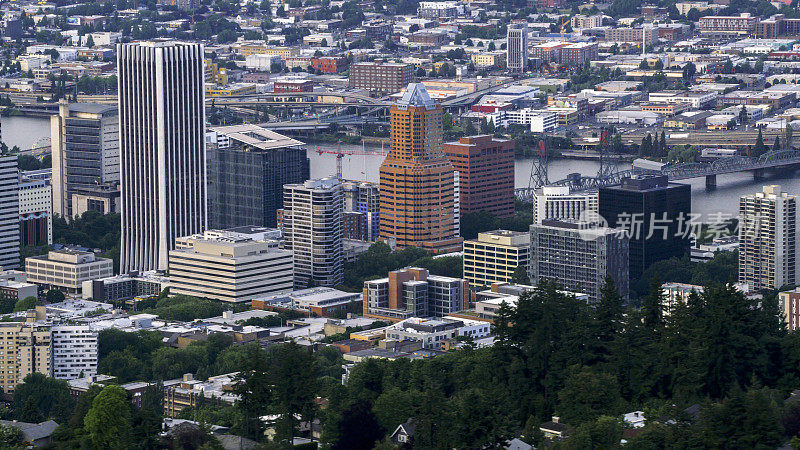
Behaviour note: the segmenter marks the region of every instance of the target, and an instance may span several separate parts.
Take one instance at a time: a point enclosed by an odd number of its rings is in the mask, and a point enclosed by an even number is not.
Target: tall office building
[[[483,211],[489,212],[498,217],[510,217],[514,215],[515,204],[514,191],[514,141],[506,139],[499,139],[489,135],[462,137],[458,142],[444,143],[443,148],[446,156],[458,174],[459,209],[461,214]]]
[[[101,186],[118,194],[118,185],[120,178],[120,162],[119,115],[117,106],[91,103],[69,103],[62,101],[59,105],[59,114],[51,116],[51,138],[53,205],[54,213],[66,218],[78,216],[78,212],[73,207],[73,195],[79,192],[98,190]],[[98,210],[99,206],[94,204],[86,209]]]
[[[121,271],[168,270],[168,253],[174,246],[175,238],[204,231],[207,222],[206,187],[205,120],[203,70],[203,48],[201,44],[171,42],[141,42],[118,45],[121,175]]]
[[[345,238],[361,240],[372,242],[378,239],[380,232],[380,197],[378,184],[370,182],[348,181],[343,181],[344,203],[344,208],[345,214],[358,215],[362,220],[358,221],[359,225],[358,229],[352,231],[354,235],[348,237],[345,231]]]
[[[681,257],[689,252],[690,242],[690,232],[686,228],[689,224],[691,209],[691,189],[689,185],[670,183],[667,176],[655,175],[639,175],[625,178],[617,185],[599,188],[599,215],[606,220],[609,227],[626,229],[630,237],[630,280],[638,280],[647,268],[656,262],[674,257]]]
[[[301,142],[255,125],[246,124],[211,128],[208,134],[210,141],[207,151],[208,157],[208,203],[213,206],[209,209],[209,228],[220,229],[244,226],[276,227],[276,211],[283,207],[283,185],[301,183],[310,178],[309,160]],[[218,208],[212,205],[226,205]]]
[[[564,290],[588,294],[590,303],[596,302],[600,296],[600,291],[605,284],[607,277],[611,277],[619,294],[626,298],[629,291],[628,261],[629,241],[627,236],[617,230],[605,227],[597,227],[592,223],[573,221],[545,220],[540,224],[534,224],[530,226],[531,237],[530,241],[531,247],[530,280],[536,285],[544,280],[556,281]]]
[[[408,87],[399,102],[391,107],[391,151],[380,167],[381,238],[393,242],[397,248],[415,246],[437,253],[442,253],[460,250],[462,239],[456,235],[454,216],[454,169],[442,151],[442,107],[430,98],[424,85],[412,82]]]
[[[797,197],[781,191],[781,187],[777,185],[763,186],[762,192],[741,197],[739,205],[739,283],[746,283],[754,290],[779,288],[785,285],[794,285],[798,280],[796,268],[798,255],[797,210]]]
[[[533,199],[533,223],[540,223],[546,219],[565,219],[578,220],[587,215],[587,212],[597,213],[599,209],[597,191],[571,192],[571,188],[567,186],[545,186],[535,191]]]
[[[0,266],[1,270],[13,269],[19,267],[20,257],[19,201],[18,197],[19,183],[17,156],[13,155],[0,155]]]
[[[527,69],[528,61],[528,34],[527,23],[513,24],[508,26],[507,33],[507,67],[509,71],[523,72]]]
[[[481,287],[486,287],[496,283],[511,283],[515,272],[518,267],[523,267],[527,273],[530,262],[530,233],[504,230],[496,230],[478,234],[477,240],[464,240],[463,253],[463,276],[472,286]]]
[[[291,184],[284,186],[284,208],[279,213],[279,224],[284,234],[286,250],[292,250],[294,257],[294,273],[295,287],[302,288],[314,286],[336,286],[342,282],[343,272],[343,235],[342,230],[343,196],[342,185],[336,177],[309,180],[302,184]]]

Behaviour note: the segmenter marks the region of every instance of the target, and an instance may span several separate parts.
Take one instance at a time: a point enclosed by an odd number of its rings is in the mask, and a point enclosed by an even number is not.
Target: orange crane
[[[319,155],[328,154],[335,155],[336,159],[337,175],[339,180],[342,181],[342,161],[345,155],[350,156],[356,155],[359,156],[378,156],[382,155],[384,156],[388,154],[388,152],[384,151],[382,146],[381,150],[366,150],[362,144],[362,150],[342,150],[341,145],[342,141],[338,139],[336,151],[328,150],[324,150],[317,148],[316,151]]]

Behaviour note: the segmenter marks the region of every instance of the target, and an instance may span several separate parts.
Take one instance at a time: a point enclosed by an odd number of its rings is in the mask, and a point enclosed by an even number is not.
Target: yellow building
[[[506,61],[506,56],[505,52],[492,52],[472,54],[471,57],[471,61],[475,66],[479,68],[492,67],[505,67]]]
[[[249,43],[243,43],[239,46],[238,51],[240,55],[245,56],[256,54],[275,55],[279,56],[284,60],[290,57],[299,55],[299,49],[290,47],[284,47],[270,46],[263,42],[251,42]]]
[[[223,85],[228,85],[227,69],[214,62],[210,59],[205,59],[204,70],[204,79],[206,83],[213,83]]]
[[[464,278],[474,287],[490,286],[495,283],[511,283],[514,272],[520,266],[524,267],[526,271],[530,261],[530,233],[502,230],[479,233],[477,240],[464,240],[463,251],[463,268]]]
[[[16,385],[22,382],[25,377],[31,373],[38,372],[47,376],[51,376],[51,330],[49,325],[32,323],[12,322],[0,323],[0,371],[0,385],[5,393],[12,393]]]
[[[226,97],[242,95],[257,94],[257,88],[255,84],[236,83],[222,86],[219,86],[211,84],[206,84],[205,93],[206,97]]]

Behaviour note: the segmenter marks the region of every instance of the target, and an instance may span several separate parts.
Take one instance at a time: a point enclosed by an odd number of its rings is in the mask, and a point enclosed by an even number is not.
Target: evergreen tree
[[[760,127],[759,129],[755,146],[753,150],[754,152],[754,156],[758,157],[767,152],[767,148],[764,143],[762,131]]]
[[[780,140],[779,136],[776,136],[772,147],[772,151],[778,151],[781,149]]]

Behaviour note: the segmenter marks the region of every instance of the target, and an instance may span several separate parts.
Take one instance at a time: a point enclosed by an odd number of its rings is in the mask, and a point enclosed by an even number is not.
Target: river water
[[[732,216],[737,214],[739,196],[760,191],[764,184],[780,184],[784,191],[794,194],[800,194],[800,179],[797,173],[784,173],[780,175],[770,175],[759,181],[754,181],[750,173],[745,172],[717,176],[717,189],[707,191],[704,178],[682,181],[692,185],[692,212],[703,214],[705,219],[717,214]],[[0,122],[2,126],[2,139],[10,147],[17,145],[24,149],[29,148],[45,137],[49,137],[49,119],[22,117],[1,117]],[[348,179],[364,180],[377,182],[379,177],[379,168],[384,158],[382,155],[350,155],[343,158],[343,178]],[[319,154],[316,150],[336,151],[337,144],[321,144],[311,143],[306,146],[311,165],[311,176],[317,178],[336,174],[336,157],[331,154]],[[599,166],[596,161],[576,160],[552,160],[549,166],[549,180],[557,180],[565,178],[567,174],[576,172],[586,175],[595,175]],[[532,159],[518,159],[515,163],[515,183],[517,187],[527,187],[529,182]],[[343,144],[341,149],[360,152],[361,146]]]

